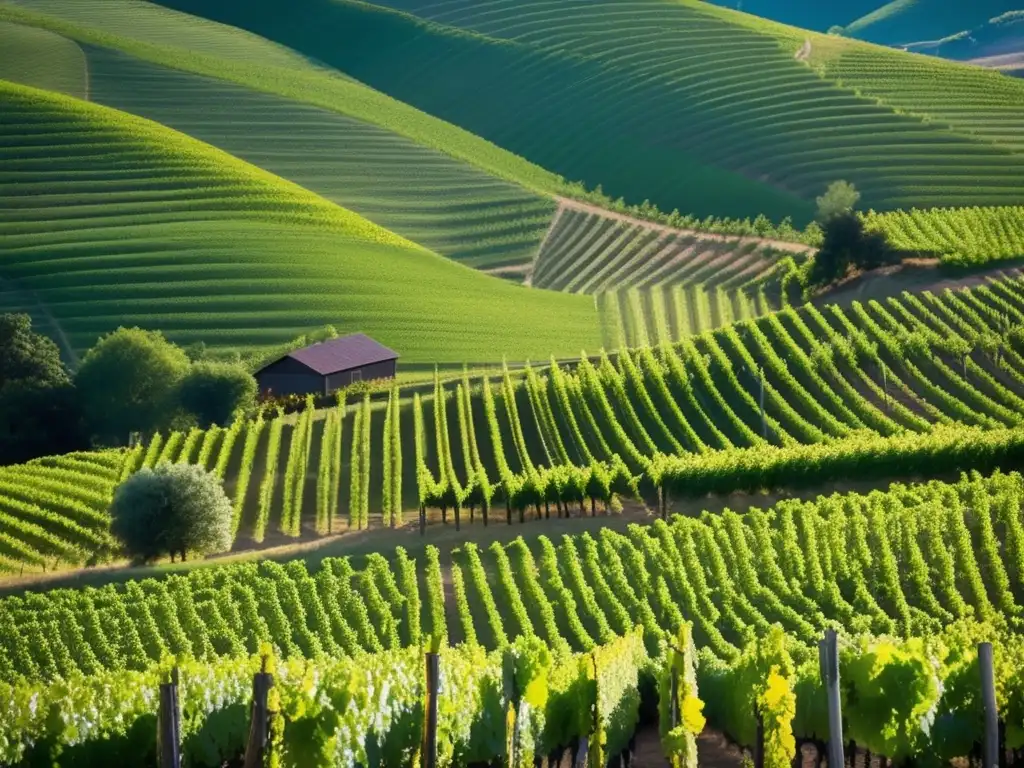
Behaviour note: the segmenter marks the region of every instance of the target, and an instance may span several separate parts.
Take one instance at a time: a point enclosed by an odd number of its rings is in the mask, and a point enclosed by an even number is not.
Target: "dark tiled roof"
[[[300,362],[322,376],[398,358],[399,354],[361,333],[341,337],[318,343],[292,352],[287,356]]]

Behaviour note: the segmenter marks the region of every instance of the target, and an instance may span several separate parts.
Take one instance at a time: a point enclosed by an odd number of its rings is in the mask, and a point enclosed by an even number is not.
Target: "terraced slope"
[[[50,31],[0,21],[0,78],[43,89],[57,91],[80,98],[87,98],[88,81],[84,53],[76,43]]]
[[[122,54],[87,46],[92,100],[163,124],[194,137],[300,185],[438,253],[474,267],[493,267],[527,262],[534,254],[556,208],[551,199],[497,178],[377,126],[323,109],[216,80],[149,64]]]
[[[288,50],[238,29],[184,13],[173,12],[145,0],[79,0],[72,5],[60,0],[0,0],[0,20],[51,30],[75,41],[118,51],[158,65],[213,78],[336,112],[380,127],[469,164],[485,172],[533,190],[558,194],[570,188],[557,176],[462,129],[424,113],[357,82],[335,69],[324,69]],[[206,44],[195,44],[197,36]],[[280,60],[282,50],[288,59]]]
[[[586,298],[527,290],[455,265],[305,190],[174,131],[108,109],[14,85],[0,83],[0,278],[13,278],[51,311],[74,349],[87,348],[101,334],[124,324],[158,328],[178,342],[204,341],[215,346],[255,347],[285,341],[308,329],[331,322],[340,330],[364,331],[397,350],[408,362],[469,361],[548,355],[553,348],[568,353],[599,339],[594,307]]]
[[[711,0],[717,5],[728,8],[741,8],[747,13],[803,28],[824,32],[833,27],[845,25],[876,10],[885,4],[884,0],[846,0],[836,3],[821,3],[816,0],[744,0],[740,3],[735,0]]]
[[[418,143],[387,128],[278,95],[153,64],[107,49],[85,44],[85,61],[93,101],[168,125],[299,184],[441,254],[476,267],[498,267],[528,262],[548,225],[554,206],[549,198],[486,173],[449,155]],[[197,37],[200,51],[270,71],[282,65],[333,82],[297,57],[280,60],[283,49],[238,30],[236,40],[229,28],[152,6],[156,19],[130,3],[129,14],[139,16],[141,32],[130,40],[180,46]],[[100,24],[104,30],[131,34],[131,29],[88,3],[63,15],[79,24]],[[11,29],[56,38],[52,33],[25,26],[5,25]],[[46,11],[61,12],[62,5],[44,3],[31,5]],[[11,80],[33,85],[12,66]],[[158,27],[157,22],[169,24],[182,38]],[[268,48],[265,62],[258,56]],[[56,87],[78,97],[83,94]]]
[[[606,348],[672,341],[738,320],[746,320],[780,307],[777,260],[789,254],[801,258],[811,249],[795,244],[671,229],[624,217],[619,217],[565,200],[535,260],[529,279],[531,286],[595,295],[605,314],[605,325],[619,323],[630,329],[625,339],[605,338]]]
[[[69,3],[62,0],[4,0],[4,5],[10,8],[46,13],[87,28],[100,26],[107,35],[126,37],[146,45],[188,50],[199,56],[212,56],[240,63],[303,71],[314,70],[317,66],[304,56],[267,40],[230,27],[183,15],[141,0],[119,0],[113,3],[102,0],[79,0]]]
[[[807,217],[813,199],[834,179],[847,178],[862,191],[864,206],[877,209],[1021,204],[1024,198],[1024,157],[1006,147],[895,110],[823,78],[795,55],[808,36],[800,31],[692,0],[675,3],[610,0],[601,4],[522,0],[470,1],[394,0],[376,5],[303,0],[305,22],[275,30],[270,4],[230,1],[204,11],[198,0],[167,0],[168,4],[244,26],[333,64],[371,85],[473,131],[541,165],[635,201],[647,196],[662,208],[705,213]],[[959,92],[949,102],[969,107],[971,100]],[[812,36],[815,45],[828,37]]]
[[[989,69],[862,45],[832,38],[813,51],[810,57],[811,66],[828,80],[898,110],[946,127],[959,135],[1007,149],[1019,154],[1024,150],[1024,82]],[[965,187],[972,179],[966,168],[962,173]]]

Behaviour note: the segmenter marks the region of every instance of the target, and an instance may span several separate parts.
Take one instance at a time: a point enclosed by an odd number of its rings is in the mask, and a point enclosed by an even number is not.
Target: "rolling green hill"
[[[421,0],[391,0],[387,6],[336,0],[300,0],[301,9],[284,25],[276,23],[276,4],[227,0],[212,7],[194,0],[166,0],[166,4],[242,26],[324,61],[389,94],[472,131],[540,165],[636,201],[647,197],[666,210],[737,215],[764,213],[776,219],[787,213],[806,221],[815,198],[832,181],[844,177],[859,186],[864,207],[887,209],[915,206],[1006,205],[1024,201],[1024,157],[1008,148],[913,115],[824,77],[797,57],[807,33],[693,0],[646,2],[561,3],[544,0],[457,1],[439,4]],[[949,97],[957,105],[970,110],[974,91]],[[813,45],[823,45],[831,38],[812,35]]]
[[[217,80],[149,64],[119,53],[87,46],[92,101],[156,121],[199,139],[298,184],[440,254],[475,267],[492,267],[529,261],[548,227],[555,206],[551,199],[482,172],[443,153],[425,147],[379,127],[334,112]]]
[[[1013,152],[1018,156],[1024,151],[1024,81],[1006,76],[996,71],[861,44],[841,38],[817,38],[809,59],[810,65],[824,78],[848,91],[873,100],[905,115],[912,116],[961,137]],[[972,174],[971,182],[978,185],[986,184],[985,172],[966,166],[959,172],[965,176]]]
[[[0,274],[47,307],[72,347],[81,350],[121,324],[161,329],[173,340],[243,348],[283,342],[310,328],[329,323],[341,330],[364,331],[399,351],[408,363],[486,361],[509,357],[544,357],[556,349],[567,355],[600,339],[596,314],[591,298],[528,290],[454,264],[306,190],[166,127],[67,97],[0,82]]]
[[[364,87],[312,67],[294,54],[279,63],[282,49],[240,31],[142,3],[117,4],[139,19],[139,34],[117,19],[110,3],[67,6],[43,2],[36,6],[62,15],[61,31],[123,47],[171,65],[162,66],[107,48],[63,40],[78,51],[82,69],[88,72],[89,99],[166,124],[295,182],[441,254],[477,267],[498,267],[530,260],[555,210],[549,197],[423,143],[394,130],[395,117],[380,108],[388,106],[380,96],[368,112],[352,108],[354,96],[376,95]],[[194,54],[185,47],[198,36],[201,54],[210,58],[202,71],[221,73],[244,61],[242,84],[192,74],[175,67],[192,64]],[[420,114],[418,121],[447,146],[458,147],[451,130],[437,129],[438,122]],[[252,85],[276,74],[291,86],[270,94]],[[8,24],[0,32],[0,40],[47,32]],[[0,54],[0,68],[10,61],[10,80],[33,84],[15,65],[18,59]],[[32,22],[53,21],[53,17],[28,14],[8,5],[7,13]],[[494,151],[509,166],[526,166],[523,162]],[[143,46],[156,43],[165,49],[162,56]],[[396,116],[405,121],[414,110],[404,109]],[[549,186],[558,188],[558,179],[545,179]],[[323,87],[336,91],[324,99]],[[104,30],[98,39],[87,32]],[[84,95],[58,86],[53,89]]]
[[[714,4],[799,27],[823,32],[835,26],[842,26],[877,10],[886,0],[835,0],[831,2],[819,2],[819,0],[711,0]]]
[[[0,21],[0,78],[43,89],[56,91],[85,99],[88,80],[84,53],[76,43],[61,36],[46,30]]]

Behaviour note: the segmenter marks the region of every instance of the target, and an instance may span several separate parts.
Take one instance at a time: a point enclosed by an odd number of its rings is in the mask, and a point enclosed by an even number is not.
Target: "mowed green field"
[[[329,111],[221,81],[146,63],[117,52],[87,46],[91,88],[90,97],[93,101],[159,122],[208,143],[296,183],[442,255],[478,268],[523,263],[532,258],[555,212],[553,200],[487,174],[453,158],[374,125]]]
[[[288,50],[237,28],[171,10],[140,0],[78,0],[72,4],[61,0],[0,0],[0,20],[46,29],[73,40],[118,51],[155,64],[235,83],[261,92],[275,94],[305,104],[318,106],[380,127],[469,164],[492,175],[536,191],[557,195],[568,191],[565,180],[461,128],[433,117],[356,81],[336,69],[325,68]]]
[[[1018,153],[1024,150],[1024,81],[993,70],[862,44],[833,37],[820,39],[820,44],[812,49],[810,63],[824,78],[894,109],[944,127],[953,133]]]
[[[75,350],[87,348],[103,333],[125,324],[163,330],[173,341],[251,347],[283,342],[327,322],[342,331],[364,331],[396,350],[409,362],[470,362],[572,354],[584,346],[597,347],[600,336],[593,299],[525,289],[456,265],[310,192],[170,129],[86,102],[0,82],[0,275],[46,306]]]
[[[78,44],[48,31],[8,23],[0,27],[1,67],[9,69],[9,80],[65,92],[168,125],[307,188],[449,258],[483,269],[529,262],[549,224],[555,206],[549,197],[496,177],[451,156],[382,127],[338,113],[246,87],[153,64],[110,49]],[[78,81],[88,80],[88,95],[79,81],[66,89],[61,81],[38,83],[32,73],[45,67],[40,55],[33,70],[26,72],[17,49],[6,44],[39,36],[77,51]],[[213,41],[230,56],[246,48],[228,37],[231,46],[219,38],[228,34],[220,31]],[[159,15],[189,18],[157,7]],[[185,26],[184,40],[189,41],[191,26]],[[218,31],[221,26],[196,20]],[[278,51],[268,42],[271,55]]]
[[[1024,198],[1024,158],[1012,148],[905,112],[825,78],[796,55],[807,33],[693,0],[672,3],[625,0],[567,4],[550,0],[469,1],[393,0],[378,5],[301,0],[302,15],[287,26],[275,24],[274,4],[231,1],[209,8],[196,0],[164,0],[167,5],[237,24],[321,59],[391,95],[455,123],[564,176],[602,184],[608,193],[637,201],[647,197],[664,209],[717,214],[809,217],[815,196],[840,177],[858,185],[864,207],[879,209],[1020,204]],[[972,88],[950,92],[947,103],[970,110],[976,95]],[[812,43],[828,37],[811,35]]]
[[[84,52],[75,42],[46,30],[0,21],[0,78],[43,89],[56,91],[80,98],[87,98],[87,72]]]

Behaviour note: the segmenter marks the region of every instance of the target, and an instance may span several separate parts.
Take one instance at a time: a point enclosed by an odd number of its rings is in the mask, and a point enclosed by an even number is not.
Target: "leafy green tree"
[[[867,270],[899,261],[899,255],[891,247],[882,233],[866,231],[862,219],[852,211],[831,217],[825,224],[823,244],[814,258],[808,262],[807,287],[812,288],[826,286],[845,278],[852,268]]]
[[[257,386],[255,379],[241,365],[217,362],[195,362],[188,369],[178,388],[178,404],[185,410],[194,415],[199,427],[206,428],[214,424],[223,425],[231,422],[238,411],[251,407],[255,401]]]
[[[817,199],[817,218],[819,222],[826,223],[834,217],[848,213],[854,210],[861,197],[853,184],[841,180],[831,183],[825,193]]]
[[[56,344],[48,338],[32,331],[30,317],[25,314],[2,314],[0,318],[0,463],[17,463],[43,455],[63,453],[88,447],[81,425],[81,416],[69,374],[62,361]]]
[[[148,433],[174,422],[178,386],[188,370],[189,362],[185,353],[158,333],[135,328],[121,328],[101,338],[84,357],[75,377],[89,432],[100,442],[115,445],[125,442],[131,432]]]
[[[150,562],[164,555],[179,556],[184,562],[187,553],[204,554],[225,551],[232,546],[232,506],[218,477],[196,465],[164,463],[154,470],[144,468],[124,482],[116,491],[111,508],[111,531],[120,541],[126,554],[137,562]]]
[[[67,370],[61,360],[57,345],[49,338],[33,332],[31,328],[31,318],[26,314],[2,314],[0,318],[0,390],[14,383],[23,382],[53,387],[68,384],[70,380]]]

